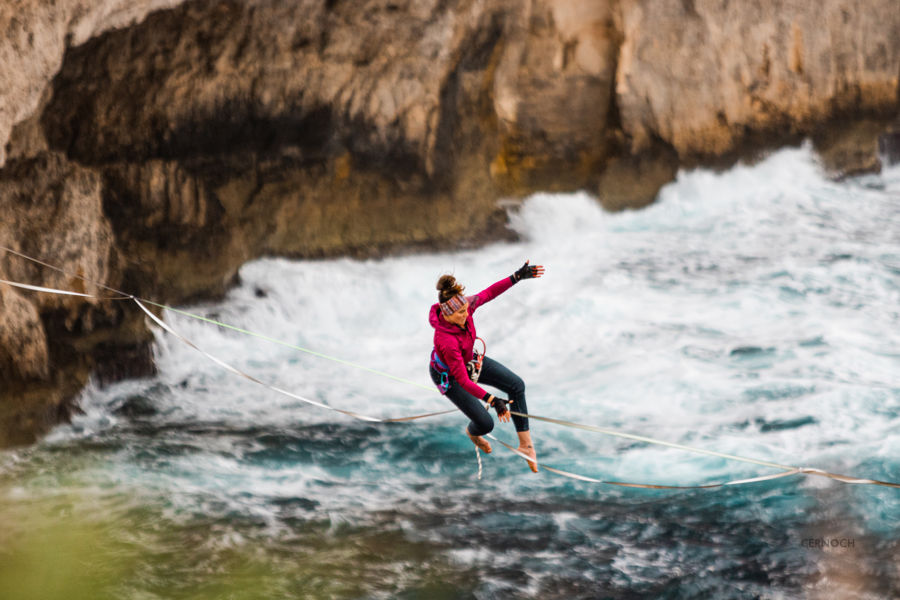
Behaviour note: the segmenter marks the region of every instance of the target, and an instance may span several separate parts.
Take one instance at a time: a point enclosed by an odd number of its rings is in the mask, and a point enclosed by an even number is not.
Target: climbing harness
[[[450,385],[449,372],[449,367],[441,359],[435,347],[432,353],[431,360],[438,368],[434,369],[439,373],[440,380],[436,387],[442,395],[445,395],[449,389]]]
[[[431,361],[439,375],[439,381],[436,385],[441,394],[445,395],[449,389],[450,383],[449,367],[441,358],[436,348],[432,348]],[[481,372],[486,346],[483,339],[476,337],[476,341],[480,340],[482,344],[482,352],[473,351],[473,359],[466,364],[466,369],[470,379],[476,383]]]
[[[27,290],[105,300],[131,300],[158,326],[225,369],[276,392],[306,403],[365,421],[385,423],[412,421],[456,412],[455,409],[398,418],[380,418],[333,407],[303,397],[265,382],[230,365],[210,354],[176,331],[149,310],[145,305],[150,305],[275,343],[424,389],[433,389],[428,386],[338,358],[323,354],[209,318],[137,297],[0,245],[1,250],[117,294],[116,298],[32,285],[1,279],[0,283]],[[811,467],[798,467],[728,454],[574,422],[509,410],[511,414],[562,426],[663,446],[779,469],[778,473],[711,484],[684,486],[663,485],[603,480],[565,471],[541,463],[491,434],[485,436],[498,442],[517,456],[535,464],[540,469],[571,479],[594,483],[636,488],[657,489],[705,489],[745,484],[775,479],[798,474],[819,476],[850,484],[866,484],[900,489],[900,483],[846,476]],[[476,446],[476,455],[479,466],[478,478],[482,473],[481,457]],[[433,357],[440,361],[435,351]],[[486,348],[483,344],[482,359]]]

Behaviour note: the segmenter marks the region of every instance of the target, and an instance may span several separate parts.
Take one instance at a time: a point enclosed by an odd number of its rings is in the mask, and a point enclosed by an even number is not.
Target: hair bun
[[[460,284],[457,281],[453,275],[446,274],[440,277],[435,288],[439,291],[439,302],[445,302],[454,296],[462,293],[465,288]]]
[[[456,280],[454,276],[450,275],[444,275],[439,278],[437,285],[437,291],[443,291],[451,289],[456,284]]]

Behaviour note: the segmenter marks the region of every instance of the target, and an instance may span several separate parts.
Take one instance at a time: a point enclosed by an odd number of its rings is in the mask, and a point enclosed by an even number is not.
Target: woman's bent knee
[[[489,416],[485,419],[473,420],[469,427],[469,432],[474,436],[482,436],[491,432],[494,427],[494,420]]]
[[[511,396],[523,397],[525,393],[525,384],[524,380],[517,376],[515,379],[511,380],[509,389],[507,393]]]

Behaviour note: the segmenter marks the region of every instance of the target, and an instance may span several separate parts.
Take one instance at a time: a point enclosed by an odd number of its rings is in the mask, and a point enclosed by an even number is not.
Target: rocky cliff
[[[66,275],[0,252],[0,278],[98,292],[80,277],[171,303],[223,292],[245,260],[271,253],[310,258],[340,254],[368,255],[405,248],[452,247],[508,236],[497,200],[540,190],[591,189],[608,209],[644,206],[682,165],[722,165],[769,147],[811,135],[835,173],[874,168],[875,137],[897,113],[900,73],[900,14],[893,0],[829,0],[807,4],[778,0],[749,3],[724,0],[496,0],[328,0],[284,2],[273,0],[13,0],[0,10],[0,244],[64,267]],[[68,413],[71,398],[93,373],[103,381],[150,371],[147,327],[127,302],[62,299],[0,286],[0,444],[26,441]]]

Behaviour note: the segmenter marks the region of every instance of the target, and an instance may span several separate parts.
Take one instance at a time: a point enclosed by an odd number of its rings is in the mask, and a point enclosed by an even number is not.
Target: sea
[[[650,207],[610,214],[588,193],[537,194],[509,206],[509,226],[518,238],[464,250],[409,254],[372,259],[258,260],[240,268],[240,282],[220,301],[176,308],[260,335],[255,336],[166,309],[161,314],[167,324],[196,347],[154,325],[156,375],[103,387],[92,381],[78,400],[83,412],[31,447],[0,451],[0,598],[267,599],[900,598],[900,489],[804,475],[705,489],[645,489],[579,480],[542,469],[535,475],[521,458],[494,441],[494,452],[477,456],[460,411],[397,424],[366,421],[315,404],[387,420],[454,408],[432,385],[427,371],[434,333],[427,320],[438,277],[451,272],[472,295],[514,272],[527,260],[546,267],[545,277],[521,282],[474,313],[488,354],[524,378],[528,413],[764,462],[820,469],[853,477],[900,482],[900,166],[835,182],[807,144],[721,171],[683,170]],[[531,432],[541,464],[597,480],[689,487],[770,475],[773,467],[532,419]],[[513,423],[497,423],[492,435],[516,446]],[[225,369],[197,348],[252,378]]]

